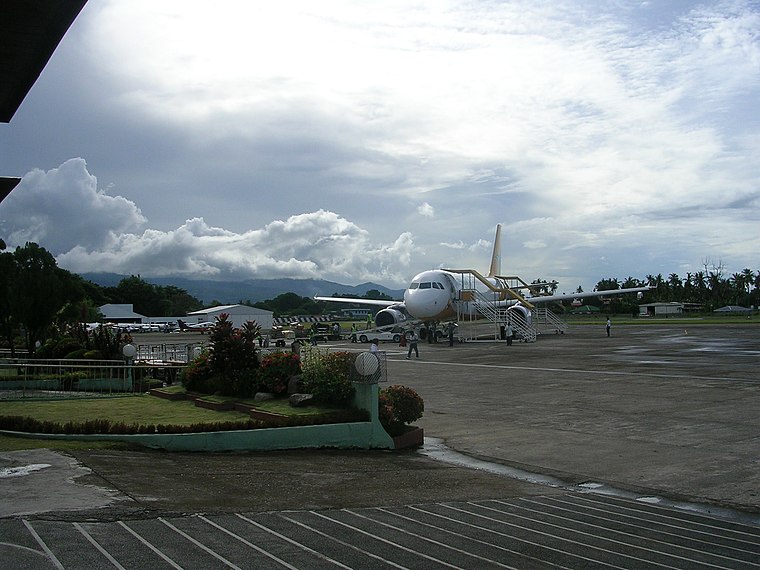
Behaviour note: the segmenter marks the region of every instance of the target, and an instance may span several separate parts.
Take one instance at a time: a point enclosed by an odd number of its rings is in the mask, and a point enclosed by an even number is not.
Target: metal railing
[[[538,308],[534,311],[533,320],[534,327],[542,333],[553,332],[557,334],[563,334],[569,329],[568,324],[553,312],[551,310],[544,308]]]
[[[0,399],[45,398],[67,398],[98,395],[113,395],[131,393],[140,386],[140,382],[134,382],[133,366],[122,360],[52,360],[30,359],[0,359]]]
[[[137,352],[135,358],[137,362],[177,364],[186,364],[192,361],[207,345],[202,342],[195,343],[173,344],[139,344],[136,346]]]

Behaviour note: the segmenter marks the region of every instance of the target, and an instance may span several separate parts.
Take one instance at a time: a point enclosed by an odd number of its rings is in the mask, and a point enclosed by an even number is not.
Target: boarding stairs
[[[515,339],[527,342],[534,342],[537,337],[537,332],[531,323],[527,322],[523,314],[517,311],[510,311],[506,308],[498,305],[496,301],[490,299],[488,295],[477,291],[473,291],[473,305],[475,310],[481,315],[496,325],[496,331],[497,338],[502,338],[502,329],[505,329],[508,324],[512,326]]]
[[[497,277],[495,285],[475,271],[467,270],[448,270],[461,274],[460,297],[456,302],[459,323],[468,323],[483,317],[494,324],[494,339],[502,339],[503,331],[509,323],[513,328],[516,339],[526,342],[534,342],[539,334],[550,332],[562,335],[567,329],[567,324],[549,309],[532,307],[530,320],[520,311],[507,309],[504,305],[504,301],[510,299],[522,301],[527,307],[531,307],[530,301],[525,299],[517,292],[528,285],[517,277]],[[467,340],[472,340],[478,334],[468,334],[462,329],[462,336]],[[489,289],[484,292],[476,287],[476,279]]]
[[[538,334],[547,334],[551,333],[558,334],[564,334],[569,329],[568,324],[552,311],[544,307],[534,309],[532,321],[533,321],[533,326],[536,330]]]

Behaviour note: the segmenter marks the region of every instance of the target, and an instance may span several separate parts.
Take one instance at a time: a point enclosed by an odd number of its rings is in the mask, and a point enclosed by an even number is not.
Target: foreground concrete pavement
[[[673,499],[720,505],[752,512],[760,511],[760,326],[754,323],[743,326],[614,326],[608,339],[603,325],[572,327],[568,334],[540,337],[536,343],[470,343],[453,346],[420,344],[421,358],[408,361],[394,347],[384,346],[389,352],[389,381],[413,387],[425,400],[425,414],[420,423],[428,435],[443,438],[448,446],[470,456],[558,477],[571,483],[600,482],[633,491],[659,494]]]

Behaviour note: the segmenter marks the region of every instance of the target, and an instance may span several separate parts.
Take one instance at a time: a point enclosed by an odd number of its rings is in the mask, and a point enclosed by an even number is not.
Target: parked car
[[[388,330],[367,330],[358,332],[358,340],[363,343],[367,343],[374,339],[381,341],[399,343],[403,329],[400,325]]]

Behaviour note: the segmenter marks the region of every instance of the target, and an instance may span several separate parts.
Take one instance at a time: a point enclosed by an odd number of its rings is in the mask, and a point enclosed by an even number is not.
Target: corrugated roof
[[[234,309],[245,309],[245,312],[249,314],[268,314],[272,316],[273,312],[246,305],[236,304],[234,305],[222,305],[199,310],[188,313],[188,315],[205,315],[214,314],[222,312],[228,312]]]

